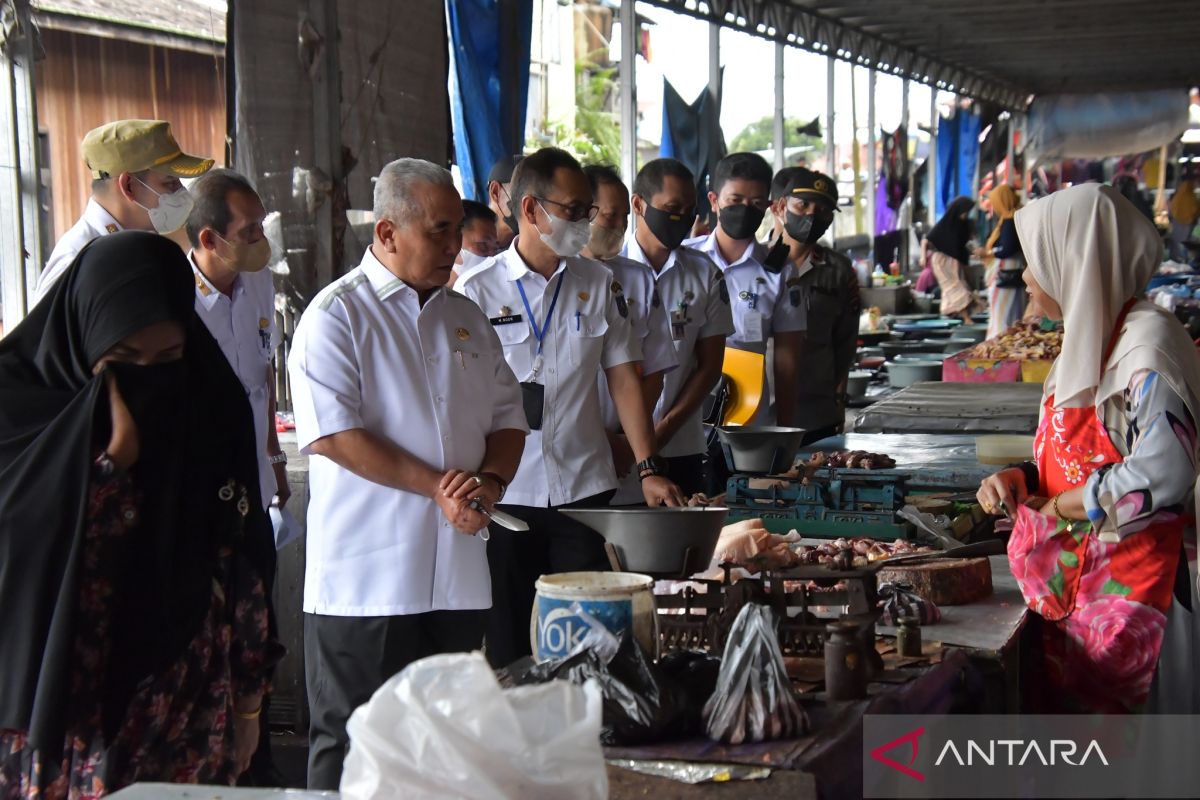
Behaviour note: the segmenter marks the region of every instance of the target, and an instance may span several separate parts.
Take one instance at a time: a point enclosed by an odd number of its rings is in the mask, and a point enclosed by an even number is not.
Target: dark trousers
[[[667,477],[679,486],[685,497],[689,497],[695,494],[707,491],[705,466],[706,458],[705,454],[695,454],[686,456],[666,457],[667,471]]]
[[[366,702],[381,685],[411,662],[430,655],[479,649],[482,642],[486,611],[442,611],[387,617],[344,617],[304,614],[304,640],[306,683],[311,715],[309,734],[308,788],[312,790],[338,790],[348,743],[346,724],[354,709]]]
[[[536,592],[535,583],[543,575],[564,572],[610,570],[603,538],[593,530],[561,514],[554,508],[502,505],[501,509],[525,521],[531,528],[526,532],[512,532],[493,523],[489,527],[488,558],[492,584],[492,607],[487,615],[486,654],[493,668],[501,668],[532,652],[530,639],[531,617]],[[560,507],[565,508],[606,507],[613,496],[613,490]]]

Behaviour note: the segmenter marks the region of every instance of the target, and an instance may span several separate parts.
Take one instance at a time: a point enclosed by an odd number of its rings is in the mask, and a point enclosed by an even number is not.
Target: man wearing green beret
[[[191,198],[180,180],[199,177],[213,167],[213,160],[184,154],[172,134],[168,122],[154,120],[122,120],[103,125],[87,133],[82,142],[83,157],[92,175],[92,195],[82,216],[58,241],[37,283],[34,301],[40,300],[63,274],[81,249],[94,238],[127,229],[153,231],[166,235],[182,229],[192,208]]]

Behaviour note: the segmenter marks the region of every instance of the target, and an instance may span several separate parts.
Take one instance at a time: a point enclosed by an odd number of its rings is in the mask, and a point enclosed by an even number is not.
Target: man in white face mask
[[[497,216],[488,206],[480,202],[464,199],[462,202],[464,214],[462,226],[462,247],[456,260],[450,283],[451,286],[457,281],[459,276],[470,271],[474,268],[499,252]]]
[[[539,575],[610,568],[600,535],[559,513],[558,508],[608,505],[618,484],[596,390],[597,375],[602,369],[621,425],[637,462],[635,467],[645,501],[651,506],[683,504],[680,488],[664,477],[637,366],[644,356],[632,332],[629,307],[622,285],[602,263],[578,256],[589,240],[597,210],[589,180],[576,160],[562,149],[546,148],[524,158],[513,173],[511,201],[519,232],[511,247],[462,277],[455,288],[482,308],[503,346],[505,360],[520,382],[530,430],[520,465],[499,507],[530,524],[529,532],[513,533],[492,524],[488,552],[493,594],[485,647],[493,666],[505,666],[530,651],[529,616]]]
[[[106,124],[91,131],[84,137],[81,148],[85,162],[92,176],[92,195],[82,217],[58,241],[37,283],[34,300],[40,300],[64,272],[85,244],[95,238],[122,230],[145,230],[167,235],[183,247],[183,239],[171,235],[181,231],[192,208],[192,199],[180,180],[200,177],[213,166],[213,160],[184,154],[171,133],[169,123],[155,120],[124,120]]]

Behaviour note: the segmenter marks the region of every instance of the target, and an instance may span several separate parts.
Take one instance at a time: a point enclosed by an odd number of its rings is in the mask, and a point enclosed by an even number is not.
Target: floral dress
[[[110,629],[114,591],[115,557],[122,539],[131,533],[138,520],[139,496],[128,475],[103,476],[97,467],[90,483],[69,707],[71,715],[62,751],[47,753],[32,750],[24,731],[0,730],[0,800],[90,800],[137,781],[230,784],[234,782],[233,702],[235,695],[250,695],[266,690],[266,672],[281,648],[269,638],[267,601],[261,579],[227,547],[220,552],[210,608],[197,634],[177,661],[161,674],[148,677],[140,684],[113,740],[105,742],[101,721],[101,676],[122,666],[112,651]],[[224,598],[239,597],[231,615]]]
[[[1070,432],[1057,448],[1061,412],[1048,407],[1038,436],[1040,465],[1037,483],[1054,493],[1081,484],[1089,522],[1067,524],[1022,506],[1009,545],[1010,564],[1028,604],[1049,623],[1044,629],[1045,676],[1053,690],[1042,710],[1119,712],[1140,709],[1146,700],[1162,643],[1182,543],[1192,537],[1183,535],[1189,523],[1198,444],[1196,423],[1180,396],[1155,371],[1143,370],[1133,375],[1126,390],[1100,408],[1101,427],[1091,441]]]

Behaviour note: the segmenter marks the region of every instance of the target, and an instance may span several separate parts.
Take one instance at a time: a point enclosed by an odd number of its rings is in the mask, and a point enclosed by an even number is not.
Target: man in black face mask
[[[794,271],[786,282],[786,291],[806,309],[808,325],[800,356],[804,367],[805,380],[799,387],[798,403],[799,425],[810,431],[810,439],[837,434],[844,425],[846,380],[854,359],[861,306],[856,273],[847,257],[816,244],[828,229],[838,208],[836,183],[828,176],[802,168],[792,168],[785,189],[772,206],[777,229],[783,235],[772,245],[768,260],[784,260]]]
[[[503,157],[493,164],[488,174],[488,207],[496,214],[497,241],[499,245],[499,251],[506,251],[517,234],[517,220],[511,208],[511,200],[510,191],[513,172],[516,166],[522,160],[521,156]]]
[[[773,268],[765,266],[766,248],[755,239],[756,233],[770,207],[769,193],[772,176],[771,168],[763,158],[753,153],[734,153],[719,161],[713,173],[713,187],[707,198],[718,217],[718,226],[711,235],[689,240],[684,243],[709,256],[724,275],[730,295],[736,332],[728,341],[729,346],[767,356],[766,386],[764,399],[751,423],[755,425],[796,425],[796,388],[799,383],[799,354],[806,324],[804,307],[786,291],[787,280],[795,277],[793,268],[785,262]]]
[[[688,495],[705,490],[704,461],[707,448],[703,428],[701,406],[721,376],[726,336],[734,332],[729,292],[719,269],[707,256],[681,246],[695,219],[697,201],[694,175],[683,163],[669,157],[651,160],[639,171],[633,186],[632,205],[636,222],[634,236],[628,240],[622,254],[653,275],[657,292],[651,302],[660,302],[667,312],[671,338],[680,367],[665,375],[662,392],[653,413],[656,443],[667,464],[666,474]],[[618,497],[636,501],[635,484],[621,488]]]

